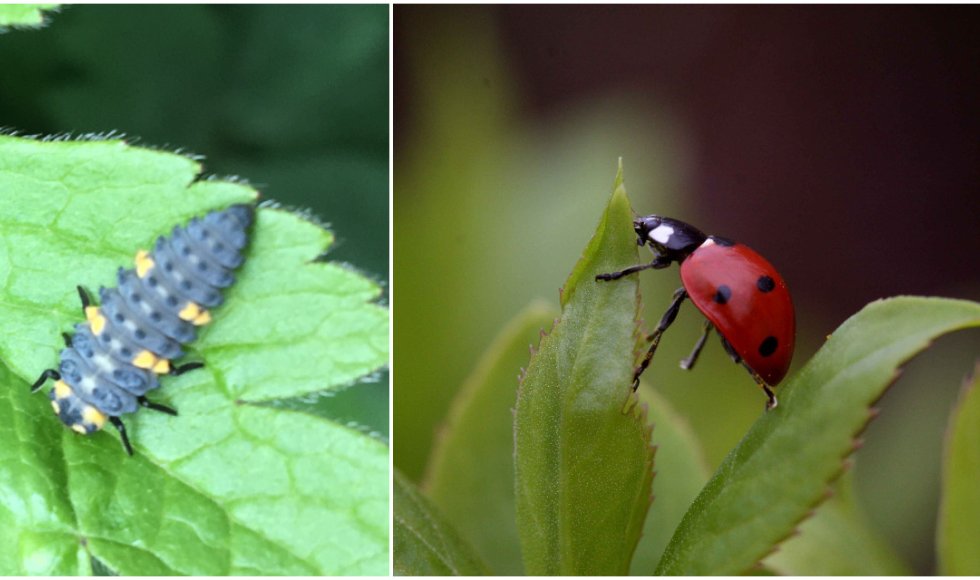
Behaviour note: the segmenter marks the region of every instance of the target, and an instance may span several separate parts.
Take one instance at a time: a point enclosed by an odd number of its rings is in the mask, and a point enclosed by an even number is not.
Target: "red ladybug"
[[[635,370],[633,388],[637,388],[640,376],[648,366],[655,352],[662,334],[674,320],[684,299],[688,297],[707,319],[703,333],[689,357],[681,361],[681,368],[692,369],[712,327],[720,333],[723,346],[733,360],[745,366],[768,396],[767,409],[777,407],[777,400],[771,389],[784,378],[793,356],[795,337],[795,313],[788,289],[783,279],[771,264],[760,255],[744,245],[716,236],[708,236],[696,228],[679,220],[653,215],[633,220],[639,246],[649,244],[655,256],[652,262],[631,267],[621,271],[596,276],[596,280],[609,281],[649,268],[658,269],[666,268],[673,262],[679,263],[683,287],[675,291],[673,301],[654,332],[647,337],[651,345],[643,360]]]

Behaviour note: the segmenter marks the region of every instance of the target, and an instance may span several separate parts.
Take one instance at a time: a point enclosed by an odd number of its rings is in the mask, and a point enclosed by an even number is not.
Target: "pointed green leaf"
[[[242,184],[198,179],[200,164],[179,155],[132,147],[120,141],[47,141],[0,136],[0,297],[2,380],[0,415],[6,442],[0,455],[0,528],[9,548],[0,559],[0,573],[87,574],[90,555],[121,574],[385,574],[388,569],[388,454],[385,445],[343,425],[278,406],[279,399],[341,388],[386,363],[388,312],[376,304],[379,287],[355,273],[331,263],[315,261],[331,241],[331,234],[293,214],[260,208],[246,262],[212,322],[189,347],[188,359],[206,361],[205,369],[164,379],[152,399],[179,409],[179,418],[146,411],[123,417],[138,454],[127,458],[112,431],[82,438],[60,425],[43,394],[29,395],[28,386],[44,369],[56,365],[64,333],[82,318],[74,285],[114,285],[116,268],[130,265],[135,251],[189,218],[232,203],[253,201],[257,193]]]
[[[943,575],[980,575],[980,553],[977,549],[977,541],[980,536],[980,363],[964,385],[963,392],[951,417],[944,456],[943,481],[938,532],[938,546],[939,572]]]
[[[830,499],[817,508],[814,516],[804,521],[794,536],[779,546],[775,552],[763,561],[766,568],[782,575],[855,576],[909,575],[910,571],[886,541],[871,527],[859,506],[853,490],[853,481],[849,471],[832,486],[834,491]]]
[[[513,408],[515,404],[519,374],[528,361],[529,347],[538,343],[542,329],[550,327],[558,314],[554,307],[537,301],[513,319],[493,342],[458,394],[433,452],[425,487],[434,504],[473,546],[495,575],[520,575],[523,570],[516,520],[514,489],[514,427]]]
[[[653,426],[652,441],[656,450],[655,455],[656,467],[653,483],[653,500],[630,569],[632,575],[649,575],[653,573],[674,531],[710,476],[710,470],[704,458],[699,442],[688,424],[670,405],[666,399],[644,382],[639,388],[640,400],[649,407],[648,413]]]
[[[550,326],[557,313],[544,305],[534,304],[514,319],[493,343],[458,396],[433,454],[426,487],[432,500],[472,544],[495,574],[516,575],[522,573],[518,533],[514,519],[513,454],[513,414],[517,369],[527,362],[528,345],[538,342],[540,329]],[[632,574],[649,574],[654,570],[673,531],[710,475],[693,432],[662,397],[643,383],[640,390],[641,400],[649,406],[658,468],[653,483],[654,501],[646,520],[642,536],[631,565]]]
[[[515,418],[517,517],[526,572],[533,575],[627,574],[650,501],[652,453],[649,428],[631,390],[631,382],[638,302],[636,276],[612,282],[597,282],[594,276],[636,264],[637,256],[631,211],[622,182],[621,168],[610,201],[594,236],[562,290],[562,316],[532,358],[518,394]]]
[[[393,557],[394,571],[396,575],[429,576],[460,575],[471,576],[488,574],[488,570],[472,549],[429,501],[397,469],[394,474],[394,504]]]
[[[980,304],[967,301],[936,298],[901,297],[873,302],[843,324],[808,363],[781,390],[779,407],[761,416],[738,446],[729,454],[686,515],[665,552],[657,573],[676,575],[722,575],[746,572],[776,547],[823,497],[829,485],[842,471],[842,459],[853,451],[855,437],[871,418],[870,407],[894,380],[899,367],[940,335],[962,328],[980,325]]]

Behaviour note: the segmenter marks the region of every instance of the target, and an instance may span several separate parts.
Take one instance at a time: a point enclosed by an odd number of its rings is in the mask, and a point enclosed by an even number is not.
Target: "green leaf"
[[[966,381],[961,397],[951,416],[944,457],[943,483],[938,531],[938,546],[939,572],[943,575],[980,575],[980,554],[977,549],[977,540],[980,536],[980,433],[980,365],[977,365],[971,378]]]
[[[909,575],[910,571],[884,539],[870,526],[858,504],[853,489],[853,482],[848,472],[833,485],[834,492],[830,499],[817,508],[814,516],[804,521],[799,527],[798,533],[777,548],[776,552],[764,560],[765,567],[781,575],[858,576]]]
[[[515,521],[513,450],[513,414],[517,369],[526,362],[528,345],[538,341],[540,330],[550,325],[558,313],[543,304],[536,302],[510,322],[489,348],[455,400],[449,418],[437,442],[424,486],[433,502],[490,565],[494,574],[517,575],[522,573],[519,539]],[[654,502],[650,509],[631,567],[632,574],[649,574],[654,570],[673,531],[710,475],[693,432],[661,396],[643,383],[639,392],[641,400],[649,406],[658,469],[653,481]]]
[[[555,308],[542,302],[535,302],[512,320],[489,347],[455,399],[433,453],[424,487],[433,501],[490,566],[493,573],[500,575],[520,575],[523,571],[516,519],[514,488],[514,420],[512,410],[515,404],[519,372],[527,364],[529,346],[539,343],[541,330],[550,327],[558,314]]]
[[[872,417],[870,407],[896,378],[897,368],[940,335],[962,328],[980,325],[980,303],[937,298],[901,297],[873,302],[843,324],[808,363],[781,390],[779,407],[763,415],[724,461],[686,515],[667,548],[657,573],[676,575],[729,575],[747,571],[774,549],[824,496],[828,486],[842,471],[842,459],[853,451],[855,437]]]
[[[181,410],[179,418],[146,411],[124,417],[137,454],[127,458],[112,432],[80,437],[59,424],[43,394],[29,395],[28,386],[43,369],[56,365],[64,333],[82,318],[74,285],[114,285],[116,268],[130,265],[135,251],[189,218],[232,203],[253,201],[257,193],[242,184],[197,179],[201,166],[182,156],[129,146],[121,141],[48,141],[0,136],[0,283],[0,313],[7,331],[0,336],[3,390],[0,412],[6,442],[0,455],[0,527],[8,548],[0,560],[0,574],[88,574],[90,555],[120,574],[386,574],[388,569],[388,454],[385,445],[352,429],[315,416],[278,407],[279,399],[338,389],[386,364],[388,312],[374,303],[379,287],[343,267],[314,260],[332,240],[329,233],[289,212],[265,208],[259,210],[247,258],[215,319],[189,348],[188,359],[207,361],[205,369],[166,379],[152,398]]]
[[[649,407],[650,420],[653,426],[652,439],[655,449],[656,469],[653,481],[653,500],[630,569],[632,575],[649,575],[653,573],[674,531],[710,476],[710,470],[704,458],[699,442],[688,424],[670,405],[668,401],[644,382],[639,389],[640,400]]]
[[[0,32],[3,32],[4,28],[8,26],[27,27],[40,27],[44,22],[44,16],[43,11],[57,8],[61,4],[6,4],[0,6]]]
[[[626,574],[650,503],[652,453],[649,428],[631,390],[633,354],[637,341],[638,294],[636,276],[613,282],[596,282],[593,277],[637,263],[637,255],[630,208],[619,170],[610,202],[595,234],[562,290],[562,315],[531,360],[518,394],[515,418],[517,520],[526,572],[533,575]]]
[[[427,576],[458,575],[474,576],[488,574],[487,568],[454,529],[446,522],[438,511],[397,469],[394,473],[394,529],[393,533],[394,547],[393,556],[394,572],[399,575]]]

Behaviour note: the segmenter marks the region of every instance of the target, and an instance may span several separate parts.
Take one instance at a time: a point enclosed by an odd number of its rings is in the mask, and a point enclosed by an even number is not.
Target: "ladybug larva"
[[[209,310],[223,303],[221,291],[235,281],[232,271],[241,265],[244,259],[242,253],[248,242],[248,230],[254,218],[254,206],[240,204],[193,219],[185,227],[175,226],[169,237],[159,236],[152,251],[137,251],[134,268],[117,270],[117,288],[99,288],[100,306],[95,306],[82,286],[77,287],[86,321],[75,325],[73,335],[64,334],[66,348],[61,351],[58,370],[46,369],[30,389],[35,393],[49,378],[56,381],[49,394],[54,411],[64,424],[80,434],[87,435],[102,429],[108,421],[119,431],[124,449],[131,456],[133,452],[121,416],[143,407],[177,416],[175,409],[148,401],[147,392],[160,386],[159,375],[177,375],[203,366],[202,362],[190,362],[176,367],[170,363],[184,354],[180,346],[196,339],[196,328],[211,321]]]

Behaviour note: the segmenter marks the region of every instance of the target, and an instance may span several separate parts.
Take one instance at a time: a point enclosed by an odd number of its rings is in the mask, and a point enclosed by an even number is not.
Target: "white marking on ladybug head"
[[[710,246],[715,244],[716,242],[710,237],[708,237],[701,245],[700,247],[702,248]]]
[[[665,224],[661,224],[649,232],[649,237],[654,241],[665,246],[675,231],[672,227]]]

